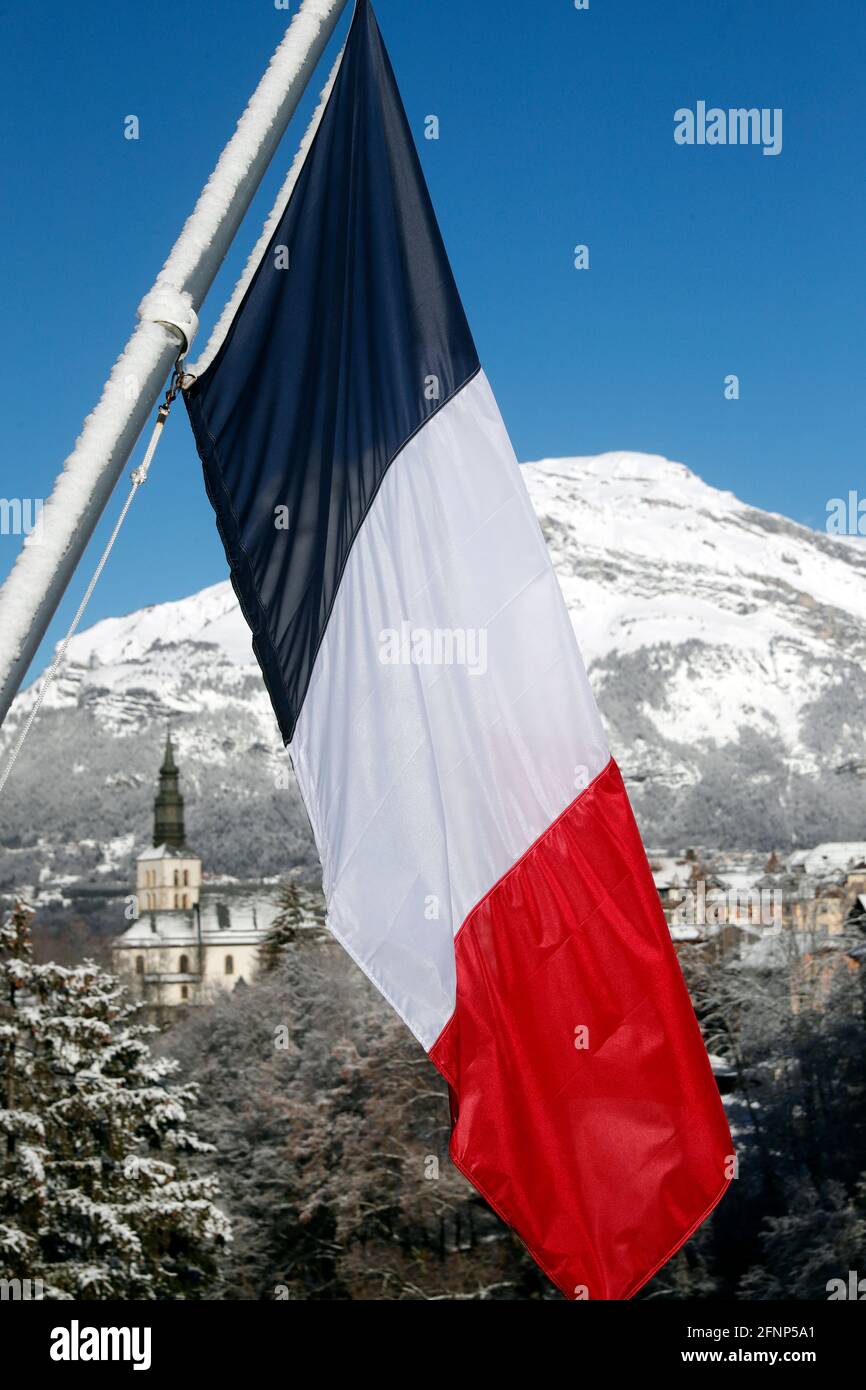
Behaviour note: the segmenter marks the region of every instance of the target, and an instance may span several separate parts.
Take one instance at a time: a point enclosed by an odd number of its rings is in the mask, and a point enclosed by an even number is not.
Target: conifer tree
[[[0,928],[0,1174],[0,1274],[6,1278],[43,1281],[44,1297],[86,1299],[183,1299],[204,1297],[215,1272],[219,1246],[231,1236],[227,1219],[216,1206],[217,1180],[201,1170],[198,1156],[211,1150],[187,1125],[187,1111],[195,1102],[196,1086],[171,1083],[178,1064],[152,1054],[147,1037],[159,1030],[136,1021],[140,1006],[130,1003],[116,980],[89,961],[73,968],[33,962],[29,931],[32,911],[20,901]]]
[[[292,874],[280,884],[278,899],[278,911],[259,950],[259,956],[262,968],[265,972],[273,971],[280,963],[287,947],[295,942],[300,929],[323,925],[324,920],[321,908],[316,902],[312,893],[298,882],[296,874]]]

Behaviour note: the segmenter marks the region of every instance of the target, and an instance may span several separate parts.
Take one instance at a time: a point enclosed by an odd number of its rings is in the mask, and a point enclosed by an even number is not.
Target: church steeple
[[[200,858],[185,844],[184,801],[178,786],[179,773],[169,730],[167,732],[163,762],[159,774],[159,788],[154,804],[154,823],[153,846],[138,855],[136,876],[138,905],[141,912],[188,912],[198,906],[202,880],[202,866]]]
[[[185,848],[184,801],[178,785],[179,772],[175,762],[170,730],[168,729],[163,763],[159,775],[159,788],[154,804],[154,828],[153,843],[155,847],[165,845],[175,849]]]

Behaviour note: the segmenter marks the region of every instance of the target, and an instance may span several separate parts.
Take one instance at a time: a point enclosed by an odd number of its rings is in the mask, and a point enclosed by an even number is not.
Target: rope
[[[179,390],[190,384],[192,378],[183,372],[179,356],[163,403],[159,409],[156,422],[141,464],[130,472],[131,488],[114,528],[69,628],[44,677],[33,706],[14,746],[0,778],[0,795],[2,793],[40,710],[45,697],[56,676],[117,539],[136,493],[147,479],[149,470],[173,402]]]

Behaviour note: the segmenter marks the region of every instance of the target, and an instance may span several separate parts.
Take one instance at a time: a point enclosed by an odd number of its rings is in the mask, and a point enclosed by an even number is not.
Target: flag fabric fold
[[[631,1296],[701,1223],[728,1185],[732,1140],[620,774],[611,756],[549,555],[460,302],[393,75],[370,4],[359,0],[332,93],[286,209],[216,357],[184,395],[233,580],[317,841],[330,929],[405,1021],[449,1083],[452,1106],[451,1156],[568,1298],[618,1299]]]

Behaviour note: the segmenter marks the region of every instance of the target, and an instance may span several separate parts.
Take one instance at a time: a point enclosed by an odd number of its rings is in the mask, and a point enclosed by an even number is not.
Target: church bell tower
[[[175,762],[170,730],[166,737],[164,758],[159,775],[159,788],[154,805],[154,827],[153,842],[154,848],[163,845],[179,850],[185,848],[184,801],[179,789],[179,772]]]
[[[179,772],[169,731],[166,737],[163,761],[159,773],[159,785],[154,804],[153,846],[137,857],[137,892],[140,912],[153,911],[189,911],[199,903],[202,875],[201,859],[186,844],[183,797],[179,789]]]

